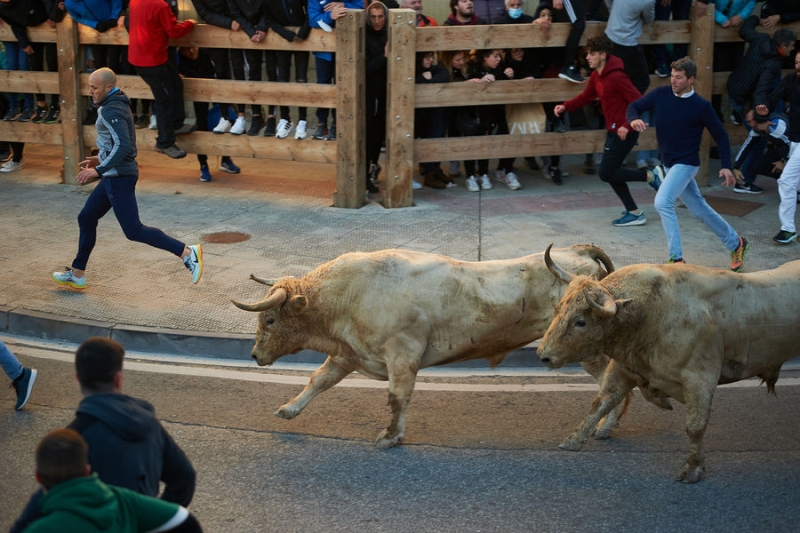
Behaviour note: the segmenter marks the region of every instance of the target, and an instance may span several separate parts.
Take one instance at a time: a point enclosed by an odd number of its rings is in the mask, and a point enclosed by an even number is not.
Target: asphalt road
[[[315,399],[298,418],[286,422],[271,413],[301,390],[308,371],[266,370],[250,365],[220,367],[178,362],[138,361],[133,353],[126,364],[124,392],[151,400],[164,424],[192,460],[198,472],[198,488],[191,508],[208,532],[498,532],[521,531],[552,532],[598,531],[629,532],[797,532],[800,519],[800,416],[800,370],[785,371],[777,385],[777,399],[754,381],[718,389],[706,438],[707,472],[705,479],[691,486],[672,481],[689,450],[683,427],[685,410],[679,403],[672,412],[661,411],[637,397],[610,441],[590,441],[580,453],[561,451],[557,447],[587,412],[595,387],[581,373],[510,372],[503,375],[432,373],[421,379],[410,406],[404,444],[384,452],[371,442],[390,419],[383,385],[356,376]],[[67,424],[80,398],[71,363],[72,346],[38,345],[4,336],[23,362],[41,372],[30,405],[22,412],[13,411],[13,390],[0,389],[0,531],[6,531],[34,488],[33,451],[39,438],[52,428]]]

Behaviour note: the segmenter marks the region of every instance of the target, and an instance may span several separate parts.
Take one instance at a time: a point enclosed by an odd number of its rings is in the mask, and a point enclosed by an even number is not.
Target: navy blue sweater
[[[722,124],[708,101],[695,93],[685,99],[674,95],[670,86],[662,86],[648,92],[645,96],[629,105],[626,116],[628,122],[639,119],[644,111],[651,110],[653,117],[661,162],[667,167],[682,164],[693,166],[700,166],[699,148],[704,128],[707,128],[718,145],[720,156],[721,167],[731,169],[731,150],[729,140]]]

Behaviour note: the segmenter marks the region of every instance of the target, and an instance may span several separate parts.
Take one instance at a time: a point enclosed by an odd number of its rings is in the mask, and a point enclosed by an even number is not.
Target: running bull
[[[635,386],[658,398],[673,398],[687,405],[686,429],[691,452],[675,478],[688,484],[698,481],[704,473],[703,439],[716,386],[758,376],[773,394],[782,364],[800,353],[800,261],[793,261],[773,270],[742,274],[690,265],[633,265],[618,270],[600,281],[584,276],[577,276],[557,264],[558,258],[550,256],[549,249],[544,253],[547,266],[557,278],[569,284],[538,350],[539,360],[553,369],[568,363],[596,357],[599,352],[611,358],[600,392],[593,401],[590,414],[560,446],[564,450],[579,450],[586,442],[596,422],[617,406]]]

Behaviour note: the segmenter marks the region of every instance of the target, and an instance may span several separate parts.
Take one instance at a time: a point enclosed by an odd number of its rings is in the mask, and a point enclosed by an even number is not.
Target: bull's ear
[[[302,294],[291,296],[285,306],[288,309],[293,312],[300,312],[304,310],[308,305],[306,296]]]
[[[583,290],[584,296],[587,302],[592,309],[603,317],[612,318],[617,312],[617,305],[610,293],[605,290],[604,288],[598,292],[595,299],[585,287]]]

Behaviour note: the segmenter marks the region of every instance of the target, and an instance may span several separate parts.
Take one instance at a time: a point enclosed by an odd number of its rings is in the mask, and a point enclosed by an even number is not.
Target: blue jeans
[[[328,61],[315,56],[315,62],[317,73],[317,84],[330,84],[334,82],[335,76],[335,59]],[[318,108],[316,112],[318,122],[322,124],[327,124],[327,120],[329,115],[329,108]],[[335,113],[333,121],[335,124]]]
[[[670,256],[676,258],[683,258],[679,225],[675,209],[675,201],[678,197],[694,216],[703,222],[711,231],[715,233],[730,251],[734,251],[739,245],[739,237],[736,231],[717,213],[710,207],[701,194],[694,179],[700,167],[678,164],[666,169],[667,173],[656,195],[654,205],[660,216],[667,240]]]
[[[24,52],[17,42],[4,42],[6,53],[6,58],[7,70],[12,70],[29,71],[28,53]],[[34,105],[32,93],[19,94],[17,93],[7,93],[11,109],[19,107],[19,100],[24,98],[24,105],[23,109],[33,109]]]
[[[23,367],[17,359],[0,338],[0,366],[2,366],[3,370],[12,381],[21,375],[23,371]]]
[[[185,249],[184,243],[166,235],[159,229],[146,226],[140,222],[135,192],[137,177],[108,177],[101,179],[88,198],[78,217],[80,232],[78,252],[72,264],[72,269],[85,270],[90,255],[96,243],[96,232],[98,221],[113,207],[115,215],[127,239],[168,251],[180,257]]]

